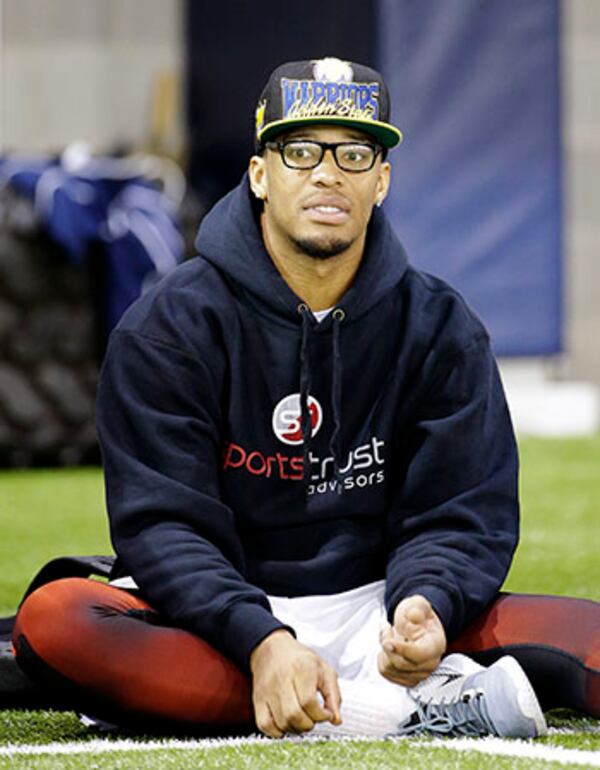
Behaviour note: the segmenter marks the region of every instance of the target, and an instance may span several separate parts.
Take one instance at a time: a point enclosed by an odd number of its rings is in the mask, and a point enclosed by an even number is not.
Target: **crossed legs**
[[[235,665],[208,644],[191,633],[164,624],[159,615],[145,602],[129,592],[92,580],[69,578],[46,584],[28,597],[18,613],[13,635],[13,642],[18,662],[34,681],[50,687],[60,701],[77,709],[109,721],[127,724],[143,719],[145,723],[163,724],[167,721],[184,725],[205,724],[252,725],[253,719],[249,681]]]
[[[31,594],[20,609],[12,638],[18,662],[33,679],[53,689],[59,699],[74,708],[120,724],[216,725],[241,730],[253,729],[253,714],[249,679],[234,664],[195,635],[169,625],[145,602],[128,592],[96,581],[72,578],[47,584]],[[600,718],[600,604],[586,600],[547,596],[503,594],[450,646],[449,652],[462,652],[487,665],[506,653],[514,655],[525,669],[545,709],[562,705]]]

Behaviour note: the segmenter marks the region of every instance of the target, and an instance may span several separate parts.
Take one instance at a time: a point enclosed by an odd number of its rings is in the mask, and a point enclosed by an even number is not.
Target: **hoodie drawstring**
[[[310,446],[312,435],[312,427],[308,401],[310,393],[311,382],[310,375],[310,366],[308,346],[310,327],[309,309],[307,305],[303,303],[297,307],[302,319],[302,333],[300,355],[300,392],[301,414],[301,429],[303,441],[303,455],[304,481],[306,482],[309,476],[309,460]]]
[[[342,376],[342,362],[340,340],[340,334],[341,324],[345,318],[345,311],[341,308],[336,308],[332,313],[333,319],[332,352],[333,356],[331,401],[332,407],[334,427],[329,446],[330,453],[333,457],[334,477],[338,479],[338,470],[340,449],[339,446],[339,439],[341,428],[341,398]]]
[[[329,444],[329,450],[333,460],[333,477],[339,479],[340,440],[341,424],[342,364],[340,337],[341,324],[345,318],[345,311],[341,308],[335,308],[332,312],[332,379],[331,400],[334,429]],[[309,401],[311,384],[309,351],[310,315],[308,306],[303,303],[298,306],[298,311],[302,318],[302,333],[300,355],[300,391],[301,413],[301,428],[303,443],[304,480],[306,484],[309,477],[309,465],[310,447],[312,439],[312,428]]]

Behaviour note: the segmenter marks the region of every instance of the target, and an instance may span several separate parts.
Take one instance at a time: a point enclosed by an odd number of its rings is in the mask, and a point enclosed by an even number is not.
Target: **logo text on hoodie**
[[[307,491],[309,495],[331,492],[339,493],[357,488],[363,488],[382,483],[385,478],[385,442],[374,436],[367,442],[350,450],[346,458],[342,458],[336,470],[333,456],[319,457],[309,450],[307,476],[308,483]],[[301,481],[305,478],[304,456],[291,456],[284,452],[264,453],[257,449],[250,450],[230,440],[225,444],[223,456],[223,471],[240,469],[255,477],[278,478],[282,480]],[[303,441],[301,422],[300,394],[295,393],[282,398],[273,409],[272,428],[275,435],[282,443],[289,445],[301,445]],[[323,423],[323,409],[315,397],[309,396],[308,405],[311,422],[311,435],[315,436]]]
[[[334,478],[334,460],[332,456],[321,457],[310,451],[308,455],[308,484],[307,491],[309,495],[331,492],[339,493],[380,484],[385,480],[385,441],[372,437],[369,441],[350,450],[338,468],[339,478]],[[239,469],[255,477],[261,477],[265,479],[276,478],[288,481],[302,481],[304,477],[304,456],[291,456],[278,451],[272,454],[262,452],[257,449],[250,450],[230,440],[224,445],[222,470],[227,471]]]

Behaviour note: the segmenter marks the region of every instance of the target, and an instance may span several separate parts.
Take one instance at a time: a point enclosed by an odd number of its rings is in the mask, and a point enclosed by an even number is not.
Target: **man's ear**
[[[264,201],[267,197],[267,173],[265,159],[261,156],[255,155],[251,157],[248,170],[251,190],[257,198]]]
[[[375,202],[377,206],[381,205],[387,196],[391,179],[391,166],[389,162],[386,161],[381,164],[378,177]]]

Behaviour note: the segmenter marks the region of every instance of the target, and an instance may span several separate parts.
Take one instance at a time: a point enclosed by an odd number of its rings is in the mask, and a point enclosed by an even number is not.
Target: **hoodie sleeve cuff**
[[[393,623],[394,612],[398,603],[403,599],[415,595],[420,595],[427,599],[439,618],[446,634],[447,641],[450,642],[459,631],[460,622],[457,616],[457,612],[450,596],[442,589],[437,586],[427,585],[421,586],[412,586],[401,595],[395,595],[391,597],[388,607],[388,619],[390,623]]]
[[[261,605],[246,603],[239,603],[232,606],[222,620],[220,649],[246,673],[250,670],[249,662],[252,651],[263,639],[276,630],[285,629],[295,636],[294,630],[281,622],[268,610]]]

